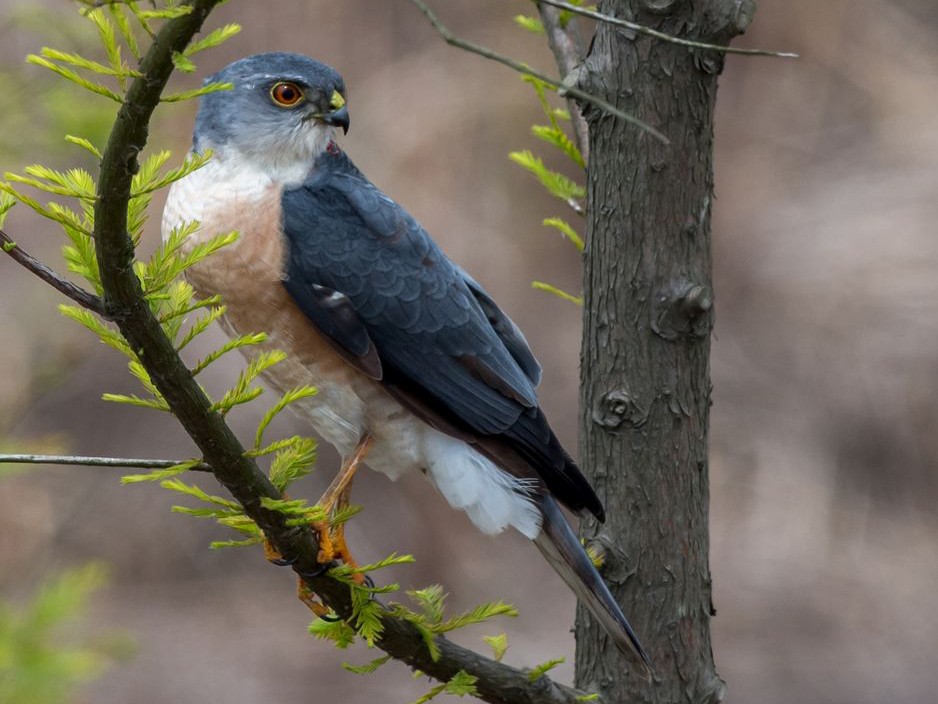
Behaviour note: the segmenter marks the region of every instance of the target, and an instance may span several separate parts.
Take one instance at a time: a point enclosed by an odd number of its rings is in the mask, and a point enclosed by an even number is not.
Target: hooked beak
[[[323,114],[320,119],[326,124],[337,127],[341,126],[343,130],[343,134],[347,134],[350,123],[350,119],[347,106],[343,106],[338,109],[328,113]]]

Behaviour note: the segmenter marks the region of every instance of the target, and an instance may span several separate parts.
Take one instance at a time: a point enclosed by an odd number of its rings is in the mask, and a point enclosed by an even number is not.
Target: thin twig
[[[547,37],[549,45],[553,53],[562,77],[565,81],[574,73],[583,58],[572,23],[565,28],[561,25],[559,9],[543,4],[538,4],[538,9]],[[575,100],[567,99],[575,143],[584,160],[588,165],[589,157],[589,141],[588,124]]]
[[[0,248],[15,261],[41,279],[69,298],[83,307],[101,316],[105,316],[105,310],[103,302],[99,297],[88,292],[63,278],[50,268],[25,251],[4,231],[0,229]]]
[[[663,41],[685,46],[734,54],[754,56],[766,56],[778,58],[799,58],[798,54],[790,52],[779,52],[756,49],[748,49],[705,43],[692,40],[679,38],[630,21],[621,19],[567,3],[562,0],[537,0],[538,2],[568,11],[572,13],[610,24],[623,27],[639,33],[654,37]]]
[[[669,139],[658,130],[639,119],[622,111],[611,104],[574,86],[566,85],[562,82],[534,70],[524,64],[484,47],[458,37],[442,24],[433,11],[421,0],[410,0],[427,18],[446,43],[507,66],[524,75],[529,75],[558,89],[562,94],[566,93],[575,97],[582,101],[590,103],[610,114],[640,128],[664,144],[670,144]]]
[[[59,455],[33,454],[0,454],[0,464],[12,463],[19,464],[40,464],[74,466],[90,466],[143,469],[169,469],[183,464],[189,461],[127,458]],[[189,471],[211,472],[212,468],[203,462],[189,467]]]

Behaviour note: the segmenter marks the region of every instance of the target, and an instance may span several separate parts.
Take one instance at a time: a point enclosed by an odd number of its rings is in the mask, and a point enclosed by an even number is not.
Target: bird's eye
[[[304,96],[300,87],[293,83],[289,82],[279,82],[272,87],[270,92],[271,98],[278,106],[285,107],[293,107],[300,103]]]

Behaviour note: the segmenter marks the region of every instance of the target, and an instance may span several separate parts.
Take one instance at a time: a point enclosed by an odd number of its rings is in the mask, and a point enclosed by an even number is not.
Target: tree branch
[[[639,119],[620,110],[607,101],[586,92],[574,86],[569,85],[534,70],[524,64],[484,47],[458,37],[442,24],[433,11],[421,0],[410,0],[429,21],[446,43],[504,65],[524,75],[529,75],[558,89],[561,93],[570,95],[584,102],[591,103],[605,112],[621,119],[645,131],[663,144],[670,144],[668,138],[658,130]]]
[[[566,30],[560,22],[560,11],[556,8],[543,3],[538,3],[538,9],[550,47],[554,55],[563,80],[568,84],[568,77],[574,74],[583,57],[582,50],[575,32],[569,24]],[[588,126],[576,101],[572,99],[567,100],[574,137],[577,147],[585,162],[589,163],[589,143]]]
[[[0,464],[41,464],[71,466],[90,466],[143,469],[169,469],[185,463],[187,461],[151,459],[123,458],[85,456],[32,454],[0,454]],[[188,467],[188,471],[212,472],[212,468],[204,462]]]
[[[117,324],[172,411],[200,449],[207,464],[265,534],[268,540],[326,605],[347,621],[353,614],[349,587],[325,574],[317,559],[319,546],[309,526],[288,526],[285,514],[262,507],[262,498],[281,500],[282,496],[257,466],[193,378],[189,369],[184,365],[144,299],[139,280],[133,270],[134,248],[127,232],[127,214],[132,176],[138,168],[137,157],[146,144],[148,123],[173,69],[172,54],[182,51],[220,0],[193,0],[191,13],[166,22],[139,66],[142,75],[133,81],[118,115],[103,154],[95,212],[95,246],[103,285],[106,314]],[[387,615],[383,618],[384,632],[376,644],[389,655],[445,683],[461,670],[478,678],[476,685],[480,697],[494,704],[574,704],[581,693],[542,677],[532,683],[525,672],[479,655],[438,636],[436,641],[442,656],[433,661],[419,631],[412,623]]]
[[[97,296],[88,292],[63,278],[54,271],[22,249],[7,233],[0,229],[0,248],[15,261],[28,270],[63,294],[86,309],[105,317],[105,309],[102,300]]]
[[[561,0],[536,0],[539,4],[548,5],[599,21],[618,26],[671,43],[694,48],[717,51],[725,53],[754,56],[766,56],[778,58],[799,58],[798,53],[786,52],[778,52],[766,50],[738,48],[729,46],[705,43],[676,37],[630,21],[621,19],[585,8],[570,4]]]

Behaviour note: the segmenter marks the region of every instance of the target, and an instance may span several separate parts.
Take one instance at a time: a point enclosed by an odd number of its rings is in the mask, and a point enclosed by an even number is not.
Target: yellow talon
[[[344,564],[353,566],[357,565],[351,554],[344,537],[344,524],[332,525],[330,519],[337,509],[343,509],[348,506],[353,478],[359,466],[367,454],[373,442],[373,438],[366,434],[361,439],[352,454],[344,461],[340,471],[317,503],[325,511],[326,519],[310,524],[318,532],[320,549],[317,560],[324,564],[337,559],[341,560]]]
[[[365,435],[360,441],[351,456],[344,462],[340,471],[317,504],[324,510],[326,519],[309,524],[317,533],[319,546],[317,561],[321,564],[327,564],[338,559],[345,565],[355,568],[357,564],[352,556],[345,539],[344,523],[332,524],[331,519],[336,509],[343,509],[348,506],[350,496],[352,479],[360,464],[364,459],[373,442],[371,436]],[[329,613],[329,609],[320,602],[301,577],[298,582],[297,593],[299,600],[318,616],[323,617]],[[267,560],[277,564],[284,564],[283,558],[270,542],[264,540],[264,553]],[[365,583],[365,576],[355,573],[352,578],[359,584]]]
[[[321,618],[328,615],[331,610],[318,600],[315,595],[301,578],[298,579],[297,594],[298,599],[312,611],[316,616]]]

